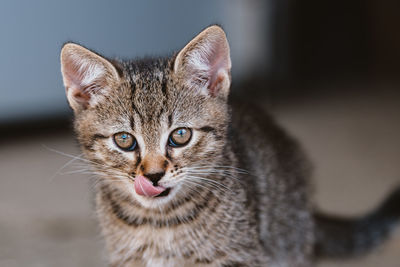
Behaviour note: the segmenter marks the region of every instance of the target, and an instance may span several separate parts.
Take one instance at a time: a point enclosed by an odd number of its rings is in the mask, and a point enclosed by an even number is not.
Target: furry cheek
[[[105,162],[112,163],[112,165],[117,166],[122,170],[120,171],[124,171],[128,173],[132,173],[134,168],[137,164],[138,161],[140,157],[138,152],[136,151],[132,151],[126,152],[121,150],[117,148],[112,139],[113,138],[108,138],[105,143],[103,149],[105,150],[104,153],[97,153],[103,155],[103,159],[101,159]]]

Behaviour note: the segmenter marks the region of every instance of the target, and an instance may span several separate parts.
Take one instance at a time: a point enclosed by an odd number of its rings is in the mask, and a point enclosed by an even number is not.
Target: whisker
[[[250,174],[249,171],[248,171],[244,169],[232,166],[226,165],[198,165],[200,166],[187,167],[189,168],[196,169],[211,168],[216,169],[220,169],[235,170],[244,174]]]
[[[233,192],[230,188],[220,183],[216,182],[212,180],[201,177],[195,176],[185,176],[185,178],[192,181],[199,182],[199,180],[203,181],[204,183],[214,187],[216,189],[222,190],[220,191],[223,192],[225,191],[221,189],[223,189],[228,190],[232,192]]]
[[[219,175],[222,177],[227,178],[231,178],[237,181],[242,184],[244,183],[242,180],[228,172],[215,171],[211,170],[209,171],[196,171],[189,170],[185,171],[189,174],[200,175],[203,175],[210,176],[214,174],[215,175]],[[204,176],[200,176],[202,177]]]

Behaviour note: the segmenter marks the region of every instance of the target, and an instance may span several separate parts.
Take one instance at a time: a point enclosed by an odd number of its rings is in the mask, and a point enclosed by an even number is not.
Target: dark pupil
[[[184,129],[179,129],[181,130],[178,130],[178,136],[179,134],[182,138],[183,136],[186,132]]]

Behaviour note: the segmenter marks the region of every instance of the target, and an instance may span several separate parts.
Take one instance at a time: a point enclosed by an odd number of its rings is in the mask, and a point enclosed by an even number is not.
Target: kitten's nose
[[[160,172],[158,173],[144,174],[144,176],[148,178],[153,184],[155,186],[159,185],[158,184],[158,181],[162,179],[161,178],[165,175],[165,172]]]

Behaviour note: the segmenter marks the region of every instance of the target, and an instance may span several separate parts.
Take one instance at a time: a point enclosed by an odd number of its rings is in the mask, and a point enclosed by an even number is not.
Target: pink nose
[[[135,190],[138,195],[149,197],[154,197],[162,193],[162,192],[166,190],[167,189],[161,186],[154,186],[152,182],[147,178],[144,176],[140,175],[135,178],[134,184]]]

